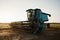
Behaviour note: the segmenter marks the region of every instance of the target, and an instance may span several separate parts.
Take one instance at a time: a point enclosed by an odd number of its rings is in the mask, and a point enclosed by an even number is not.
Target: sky
[[[49,17],[49,21],[47,22],[55,22],[60,23],[60,0],[0,0],[0,22],[7,22],[20,21],[26,21],[27,19],[27,17],[26,10],[31,8],[32,9],[38,8],[42,10],[42,11],[46,13],[51,14],[51,17]]]

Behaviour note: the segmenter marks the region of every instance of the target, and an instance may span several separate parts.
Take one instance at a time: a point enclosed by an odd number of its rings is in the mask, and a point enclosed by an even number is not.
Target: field
[[[0,29],[9,28],[11,28],[10,24],[9,26],[10,23],[0,23]]]
[[[46,31],[38,34],[37,35],[33,35],[33,34],[24,30],[20,29],[13,30],[13,29],[9,24],[11,23],[0,23],[0,40],[60,40],[60,24],[58,23],[52,23],[50,24],[50,28],[46,28]]]

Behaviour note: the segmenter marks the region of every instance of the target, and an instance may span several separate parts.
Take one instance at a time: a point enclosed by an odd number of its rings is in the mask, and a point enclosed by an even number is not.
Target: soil
[[[31,33],[24,30],[18,29],[15,30],[11,29],[1,29],[0,32],[0,40],[60,40],[60,29],[52,30],[52,29],[44,31],[46,32],[42,32],[40,33],[35,35]]]

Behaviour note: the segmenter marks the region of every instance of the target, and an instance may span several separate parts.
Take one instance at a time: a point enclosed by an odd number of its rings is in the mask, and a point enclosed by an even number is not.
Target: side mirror
[[[50,13],[49,16],[50,17],[51,17]]]

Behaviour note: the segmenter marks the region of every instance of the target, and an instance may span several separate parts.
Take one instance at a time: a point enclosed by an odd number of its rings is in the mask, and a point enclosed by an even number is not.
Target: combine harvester
[[[43,12],[42,13],[41,9],[35,8],[37,9],[30,9],[26,10],[28,19],[28,21],[23,21],[17,22],[13,22],[10,24],[14,30],[14,28],[17,29],[21,29],[19,28],[32,32],[34,34],[36,34],[40,32],[44,32],[46,27],[44,22],[48,21],[48,16],[51,17],[51,15]]]

